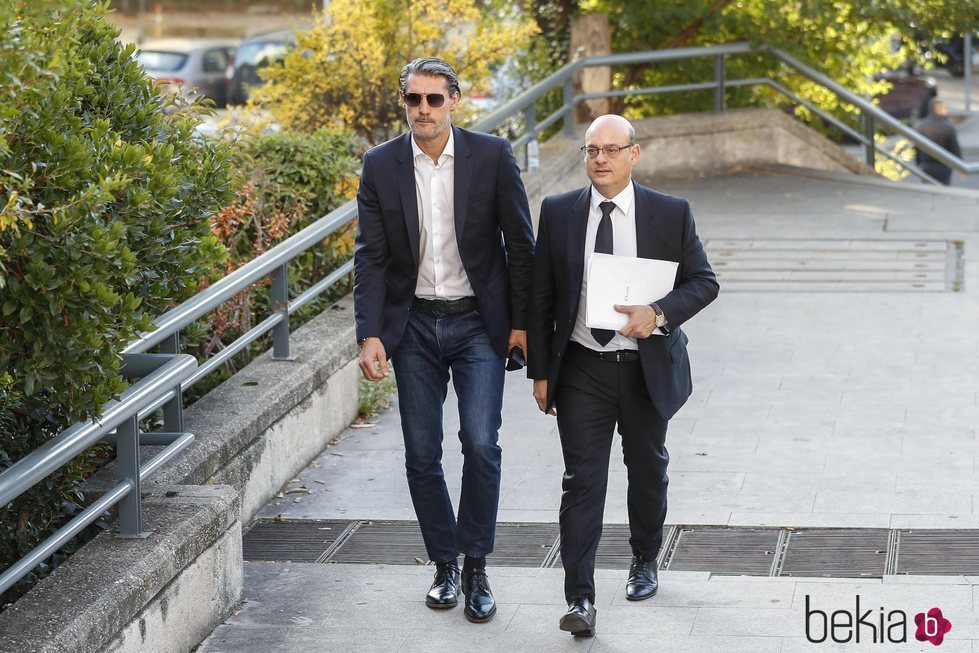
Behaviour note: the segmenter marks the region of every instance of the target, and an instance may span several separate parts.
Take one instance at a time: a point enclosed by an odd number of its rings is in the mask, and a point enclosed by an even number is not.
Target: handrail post
[[[715,93],[714,111],[719,114],[725,110],[725,83],[726,79],[725,60],[724,54],[715,56],[715,80],[716,84]]]
[[[564,118],[563,132],[565,136],[573,138],[575,133],[574,124],[574,90],[573,81],[570,75],[565,81],[563,87],[563,105],[565,113]]]
[[[174,388],[175,396],[163,406],[163,431],[173,433],[180,433],[184,432],[184,422],[182,400],[182,388],[179,384]]]
[[[164,430],[168,432],[184,432],[184,425],[182,399],[182,388],[178,385],[175,390],[175,397],[164,405],[163,412]],[[180,347],[179,332],[175,332],[160,344],[160,352],[164,353],[176,355],[180,353]]]
[[[964,83],[965,105],[964,107],[966,112],[971,112],[972,65],[973,47],[973,35],[974,27],[970,25],[965,34],[964,38],[963,47],[964,73],[963,77]]]
[[[290,355],[289,328],[288,301],[288,264],[284,263],[272,273],[271,296],[273,310],[283,316],[280,322],[273,327],[273,352],[272,359],[280,361],[292,361],[296,358]]]
[[[138,441],[138,417],[134,415],[117,428],[116,461],[120,481],[129,480],[131,484],[131,490],[119,501],[119,537],[127,539],[142,539],[148,537],[149,533],[143,531],[140,498],[139,446]]]
[[[540,167],[539,150],[539,144],[536,137],[536,110],[535,103],[531,103],[524,108],[525,130],[531,137],[525,148],[525,169],[529,172],[538,172]]]
[[[875,168],[876,149],[875,148],[875,127],[873,117],[870,113],[863,112],[862,119],[864,130],[864,135],[867,140],[864,146],[865,158],[866,164],[872,168]]]

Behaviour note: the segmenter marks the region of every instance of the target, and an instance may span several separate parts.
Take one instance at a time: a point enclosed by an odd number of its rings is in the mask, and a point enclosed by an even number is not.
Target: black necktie
[[[594,250],[596,253],[609,254],[613,254],[613,235],[611,219],[611,214],[616,206],[612,201],[603,201],[599,206],[602,212],[602,216],[597,230]],[[592,337],[603,347],[608,344],[615,334],[614,330],[591,328]]]

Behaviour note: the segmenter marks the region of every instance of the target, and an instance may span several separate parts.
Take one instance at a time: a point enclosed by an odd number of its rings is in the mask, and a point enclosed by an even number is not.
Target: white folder
[[[587,290],[586,325],[590,328],[619,330],[628,323],[628,315],[614,310],[614,305],[647,305],[657,301],[673,290],[678,262],[662,260],[594,253],[588,259],[587,274]],[[652,334],[664,335],[658,327]]]

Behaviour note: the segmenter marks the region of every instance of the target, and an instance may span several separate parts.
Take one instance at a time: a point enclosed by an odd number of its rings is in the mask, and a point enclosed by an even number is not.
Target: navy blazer
[[[682,198],[662,194],[633,182],[635,187],[635,208],[638,257],[678,261],[674,289],[657,303],[668,319],[669,335],[638,339],[642,368],[654,407],[663,419],[671,419],[693,391],[686,345],[688,339],[679,327],[717,297],[719,286],[697,234],[688,202]],[[563,356],[571,337],[577,317],[584,267],[584,248],[590,201],[589,187],[545,198],[541,206],[531,297],[528,312],[528,377],[548,380],[547,409],[551,407]]]
[[[525,190],[509,142],[499,137],[454,127],[454,217],[459,253],[495,350],[506,357],[510,329],[526,329],[526,312],[535,239]],[[380,337],[388,356],[394,357],[400,344],[415,291],[419,265],[419,223],[410,132],[369,150],[364,156],[358,195],[358,226],[354,257],[355,279],[354,294],[357,338]]]

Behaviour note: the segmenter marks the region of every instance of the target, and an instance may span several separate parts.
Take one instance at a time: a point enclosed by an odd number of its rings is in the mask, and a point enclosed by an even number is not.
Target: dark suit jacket
[[[498,137],[453,127],[455,146],[454,175],[454,217],[458,247],[464,267],[496,351],[505,357],[510,329],[526,329],[526,308],[534,246],[534,239],[527,198],[509,143]],[[419,265],[419,220],[410,134],[405,134],[369,150],[364,156],[358,199],[358,231],[355,244],[355,281],[354,294],[357,338],[380,336],[389,357],[397,353],[415,290]]]
[[[679,262],[673,291],[656,302],[666,315],[670,332],[668,336],[652,336],[638,341],[641,364],[654,406],[663,419],[671,418],[691,394],[692,387],[685,335],[679,327],[716,298],[719,287],[697,234],[688,201],[660,193],[634,183],[637,230],[637,256]],[[562,360],[576,322],[584,267],[584,249],[591,186],[544,199],[541,207],[530,305],[528,311],[528,374],[532,379],[548,379],[548,409],[552,404]]]

